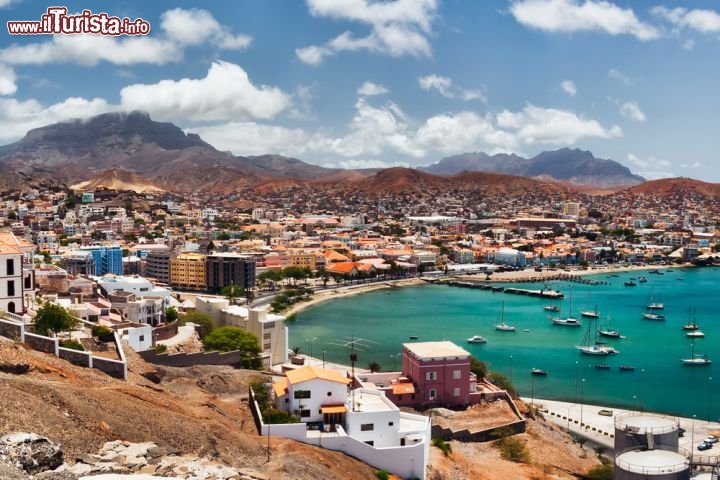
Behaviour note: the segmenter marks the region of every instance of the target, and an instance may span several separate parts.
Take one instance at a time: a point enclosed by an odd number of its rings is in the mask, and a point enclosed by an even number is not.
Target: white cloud
[[[0,64],[0,95],[10,95],[14,94],[17,90],[16,80],[16,76],[14,71],[9,65]]]
[[[164,35],[153,36],[113,37],[87,34],[79,35],[55,35],[48,41],[38,43],[14,44],[0,50],[0,61],[15,65],[37,65],[57,63],[72,63],[84,66],[94,66],[101,62],[107,62],[117,65],[128,65],[142,63],[160,65],[178,61],[183,58],[183,48],[209,42],[223,49],[244,49],[252,42],[248,35],[232,35],[227,28],[219,24],[209,12],[197,9],[185,10],[179,8],[165,12],[162,16],[160,29]]]
[[[359,89],[358,87],[357,94],[363,96],[372,96],[385,94],[389,92],[389,91],[385,86],[368,81],[365,81]]]
[[[12,98],[0,99],[0,141],[5,143],[17,140],[22,137],[31,129],[74,118],[85,118],[113,110],[118,110],[116,106],[109,105],[104,99],[97,98],[90,100],[82,98],[70,97],[61,102],[46,107],[34,99],[22,101]]]
[[[270,153],[275,153],[292,156],[298,156],[305,152],[305,144],[310,136],[301,129],[291,129],[280,126],[260,124],[253,122],[233,122],[225,124],[193,128],[188,131],[199,134],[205,141],[222,151],[228,150],[239,155],[260,155]]]
[[[359,22],[369,26],[371,31],[365,37],[357,37],[347,31],[319,46],[315,45],[296,49],[295,53],[300,60],[311,65],[318,65],[328,56],[344,51],[366,50],[377,53],[386,54],[397,57],[406,55],[421,56],[430,56],[431,48],[427,38],[437,5],[437,0],[395,0],[383,2],[372,2],[368,0],[307,0],[310,12],[314,16]]]
[[[573,112],[555,109],[543,108],[528,104],[521,112],[502,111],[497,116],[497,126],[512,131],[518,141],[524,144],[539,144],[570,145],[583,138],[590,137],[603,138],[607,139],[622,136],[622,130],[617,125],[607,129],[595,120],[584,119]]]
[[[569,80],[564,80],[560,85],[564,92],[571,96],[575,96],[577,93],[577,89],[573,81]]]
[[[155,84],[136,84],[125,87],[121,91],[122,107],[131,110],[138,109],[150,112],[153,117],[161,119],[177,119],[188,118],[198,121],[212,121],[236,119],[268,119],[284,109],[291,103],[289,95],[275,87],[253,85],[249,79],[247,74],[240,66],[225,62],[214,62],[209,69],[206,77],[199,79],[163,80]]]
[[[642,111],[636,101],[628,101],[621,106],[620,110],[620,114],[624,117],[629,119],[635,122],[644,122],[647,120],[646,116]]]
[[[424,90],[429,90],[434,89],[447,98],[459,98],[466,101],[479,100],[483,102],[487,102],[487,98],[485,94],[482,90],[473,90],[456,87],[452,84],[452,79],[434,74],[429,75],[418,78],[419,85]]]
[[[442,95],[449,98],[453,98],[455,93],[451,91],[452,81],[449,77],[444,77],[433,74],[427,76],[419,77],[418,79],[421,89],[426,90],[435,89]]]
[[[630,8],[624,9],[608,1],[586,0],[518,0],[511,5],[510,12],[518,22],[529,27],[550,32],[598,31],[613,35],[629,34],[643,41],[655,39],[660,37],[660,32],[651,25],[641,22]]]
[[[630,152],[627,156],[627,162],[631,165],[637,168],[636,173],[650,180],[662,178],[667,178],[676,176],[673,172],[668,170],[671,166],[670,161],[658,159],[654,157],[641,158]]]
[[[419,128],[415,136],[416,141],[423,146],[446,154],[479,149],[491,150],[495,154],[497,150],[508,151],[517,146],[517,142],[512,134],[498,129],[493,124],[492,118],[482,118],[475,113],[466,111],[455,114],[443,114],[434,116],[426,120],[424,124]]]
[[[720,32],[720,15],[717,11],[702,9],[688,10],[684,8],[680,7],[669,9],[663,6],[659,6],[652,9],[652,13],[668,21],[677,27],[686,28],[693,30],[700,33],[715,33]]]
[[[243,49],[250,45],[252,39],[247,35],[232,35],[227,27],[222,26],[207,10],[197,9],[191,9],[187,10],[178,8],[164,12],[161,17],[161,27],[168,39],[180,45],[198,45],[210,40],[220,47],[227,49]]]
[[[618,70],[614,69],[610,69],[608,73],[609,77],[620,81],[621,82],[626,85],[632,85],[636,82],[623,73]]]
[[[0,8],[3,8],[8,6],[13,3],[14,3],[15,0],[0,0]]]
[[[312,87],[305,85],[299,85],[292,94],[292,104],[287,114],[289,118],[303,120],[311,120],[315,118],[312,107],[312,103],[314,96]]]

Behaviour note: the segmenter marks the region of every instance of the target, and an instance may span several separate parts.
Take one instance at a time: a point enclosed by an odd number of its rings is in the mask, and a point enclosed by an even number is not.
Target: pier
[[[550,289],[543,289],[539,290],[515,288],[509,288],[494,286],[489,284],[469,281],[450,281],[446,283],[451,286],[474,289],[487,290],[498,292],[544,298],[555,299],[565,298],[562,292]]]

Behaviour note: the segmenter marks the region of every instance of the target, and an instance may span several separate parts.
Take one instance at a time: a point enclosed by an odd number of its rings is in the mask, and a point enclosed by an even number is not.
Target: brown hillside
[[[642,195],[666,195],[685,194],[692,192],[706,196],[712,197],[716,197],[720,196],[720,184],[704,182],[702,181],[681,177],[679,178],[669,178],[650,181],[640,184],[626,190],[627,193]]]
[[[162,189],[150,181],[137,174],[136,172],[123,169],[110,169],[98,173],[88,180],[71,186],[73,190],[94,190],[100,187],[104,187],[111,190],[134,191],[137,193],[154,192],[162,192]]]

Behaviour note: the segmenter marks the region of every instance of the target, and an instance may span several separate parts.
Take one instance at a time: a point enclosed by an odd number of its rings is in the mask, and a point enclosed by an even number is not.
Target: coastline
[[[632,272],[659,269],[654,265],[647,265],[637,266],[629,266],[593,267],[586,270],[579,269],[567,270],[552,270],[544,269],[540,272],[529,269],[520,271],[496,272],[486,281],[490,283],[508,283],[553,280],[561,275],[568,276],[582,276]],[[293,305],[280,314],[289,316],[321,302],[353,295],[357,295],[381,289],[394,288],[426,284],[427,282],[420,277],[413,277],[396,280],[389,280],[372,284],[357,284],[324,289],[316,293],[311,299]],[[466,274],[458,273],[454,275],[446,275],[444,279],[476,280],[479,274]],[[674,265],[663,265],[661,269],[680,268],[693,268],[693,265]]]

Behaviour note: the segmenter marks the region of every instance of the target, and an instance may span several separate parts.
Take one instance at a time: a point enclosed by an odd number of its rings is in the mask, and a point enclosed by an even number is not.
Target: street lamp
[[[581,382],[581,387],[580,408],[580,427],[584,426],[583,419],[583,411],[584,393],[584,389],[585,379],[583,378]]]
[[[306,339],[306,342],[308,342],[310,346],[310,356],[312,359],[313,355],[313,343],[316,339],[317,341],[317,337],[312,337],[314,338],[310,338]]]
[[[644,410],[644,388],[645,370],[641,368],[641,375],[642,373],[641,380],[641,386],[640,405],[640,412],[642,413]]]
[[[393,360],[393,371],[397,371],[396,363],[397,361],[398,356],[399,358],[400,353],[396,354],[391,354],[390,356]]]
[[[325,367],[325,349],[323,349],[322,352],[322,365],[324,369]]]
[[[575,363],[575,388],[574,403],[578,404],[577,403],[578,399],[578,381],[579,363],[577,360]]]
[[[691,449],[690,447],[691,453],[691,463],[692,461],[692,457],[694,454],[694,434],[695,432],[694,427],[696,415],[692,415],[691,434]]]
[[[534,415],[533,413],[534,395],[534,376],[535,375],[531,376],[531,405],[530,403],[531,414]]]
[[[636,399],[636,395],[633,395],[633,405],[632,410],[634,414],[635,411],[635,405]]]
[[[708,424],[710,422],[711,414],[711,404],[712,406],[711,399],[711,385],[712,377],[708,377],[708,405],[707,420]]]
[[[513,378],[513,356],[511,355],[509,356],[510,362],[510,383],[512,386]]]

